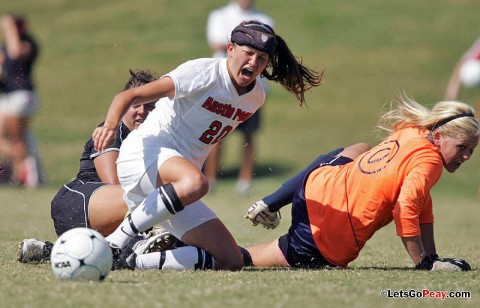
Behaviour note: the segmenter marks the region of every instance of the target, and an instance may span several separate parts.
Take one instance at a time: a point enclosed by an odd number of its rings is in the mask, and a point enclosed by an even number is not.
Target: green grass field
[[[50,202],[60,185],[75,176],[82,146],[96,125],[103,120],[111,99],[122,88],[129,69],[150,69],[160,74],[167,72],[186,60],[210,55],[205,38],[205,25],[208,12],[227,1],[162,1],[24,0],[0,2],[0,12],[24,12],[43,49],[35,73],[42,105],[33,123],[49,182],[46,187],[33,191],[0,186],[0,296],[3,307],[99,307],[103,306],[206,307],[234,307],[259,306],[269,307],[398,306],[479,306],[480,233],[477,220],[480,215],[477,194],[479,182],[480,157],[475,156],[456,174],[446,174],[433,190],[437,249],[441,256],[460,257],[469,261],[474,270],[467,273],[431,273],[408,270],[413,266],[391,224],[379,231],[348,269],[311,271],[276,269],[249,269],[239,272],[114,272],[102,283],[61,282],[54,277],[48,265],[23,265],[15,261],[17,242],[28,237],[54,240],[55,236],[50,218]],[[249,198],[236,197],[234,187],[240,148],[239,139],[235,134],[227,140],[223,164],[225,170],[216,192],[204,199],[231,230],[240,245],[249,245],[273,240],[287,230],[289,223],[288,210],[284,210],[282,223],[278,229],[271,231],[252,227],[242,218],[249,205],[269,192],[318,154],[339,146],[361,141],[376,143],[379,139],[373,132],[376,120],[392,97],[403,91],[423,104],[431,105],[442,98],[451,70],[462,53],[477,38],[479,2],[465,0],[395,0],[331,1],[309,0],[287,1],[257,0],[258,7],[268,12],[276,21],[276,30],[305,64],[325,73],[324,84],[307,95],[307,107],[297,107],[295,98],[273,84],[264,110],[263,127],[258,139],[257,167],[253,193]],[[387,290],[471,291],[470,299],[398,299],[381,297],[379,292]],[[465,90],[460,99],[476,106],[478,90]]]

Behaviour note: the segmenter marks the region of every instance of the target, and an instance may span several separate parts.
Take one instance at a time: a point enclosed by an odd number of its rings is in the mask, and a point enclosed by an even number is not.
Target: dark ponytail
[[[261,75],[282,85],[286,90],[295,94],[296,98],[300,101],[301,106],[305,101],[304,93],[312,88],[312,87],[320,85],[323,74],[310,69],[302,64],[302,59],[299,60],[293,55],[285,41],[278,35],[276,35],[277,45],[276,51],[272,57],[270,65],[267,68]]]
[[[243,22],[232,31],[232,37],[231,41],[240,45],[247,45],[268,53],[270,57],[270,63],[261,75],[267,79],[279,83],[288,91],[295,94],[301,105],[305,102],[305,92],[316,86],[320,85],[324,73],[319,73],[303,65],[301,59],[298,59],[293,55],[285,41],[278,35],[274,31],[272,27],[259,21],[251,20]],[[262,33],[267,35],[259,35]]]

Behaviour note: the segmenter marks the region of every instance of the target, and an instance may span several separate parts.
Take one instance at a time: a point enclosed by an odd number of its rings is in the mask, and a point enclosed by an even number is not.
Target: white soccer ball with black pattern
[[[53,272],[58,278],[65,280],[80,280],[101,281],[106,278],[111,269],[113,260],[111,250],[107,241],[100,233],[94,230],[86,228],[76,228],[63,233],[54,244],[51,253],[51,264]]]

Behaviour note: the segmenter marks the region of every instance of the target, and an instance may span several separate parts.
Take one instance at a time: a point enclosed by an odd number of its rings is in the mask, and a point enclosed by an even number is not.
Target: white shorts
[[[199,200],[185,207],[182,211],[178,212],[167,220],[160,223],[159,225],[179,239],[181,239],[186,232],[210,220],[217,218],[216,214],[204,203],[200,200]]]
[[[23,117],[27,117],[32,115],[36,110],[38,106],[38,100],[36,95],[33,91],[25,90],[18,90],[13,92],[7,93],[0,95],[0,113],[6,114],[10,116]]]
[[[159,141],[152,138],[131,138],[137,131],[133,131],[122,143],[117,162],[117,171],[119,180],[124,192],[124,199],[130,211],[134,210],[157,186],[157,177],[158,171],[165,161],[176,156],[185,157],[165,141],[159,146]]]
[[[124,191],[124,199],[130,211],[132,211],[139,206],[142,201],[152,192],[157,188],[157,177],[158,171],[165,161],[172,157],[178,156],[185,157],[175,149],[169,142],[162,141],[160,147],[158,139],[140,138],[131,138],[132,134],[135,136],[135,130],[123,141],[117,162],[117,171],[120,183]],[[210,209],[200,199],[187,206],[182,210],[159,224],[159,225],[179,239],[188,231],[210,220],[217,218],[216,214]]]
[[[123,190],[124,191],[123,196],[129,210],[131,211],[138,207],[143,200],[153,191],[157,188],[157,177],[160,166],[168,159],[175,156],[181,156],[179,153],[171,149],[162,149],[163,154],[161,159],[155,161],[146,166],[143,161],[138,161],[138,160],[119,163],[117,160],[117,171],[119,180]]]

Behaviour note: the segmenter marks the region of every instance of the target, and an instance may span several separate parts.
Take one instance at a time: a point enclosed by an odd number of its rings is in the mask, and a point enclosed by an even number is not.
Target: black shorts
[[[330,264],[321,254],[318,250],[315,252],[311,251],[308,253],[304,253],[299,251],[295,249],[295,245],[288,233],[279,238],[279,242],[278,245],[289,265],[294,268],[316,269],[323,268],[329,266],[334,267],[334,265]]]
[[[236,130],[244,134],[250,133],[254,133],[259,129],[260,125],[261,110],[259,109],[249,118],[244,122],[240,123]]]
[[[79,227],[90,227],[89,218],[89,211],[88,211],[90,199],[95,191],[107,183],[93,182],[86,182],[79,180],[75,180],[63,186],[51,202],[51,216],[54,222],[54,227],[58,236],[71,229]]]

